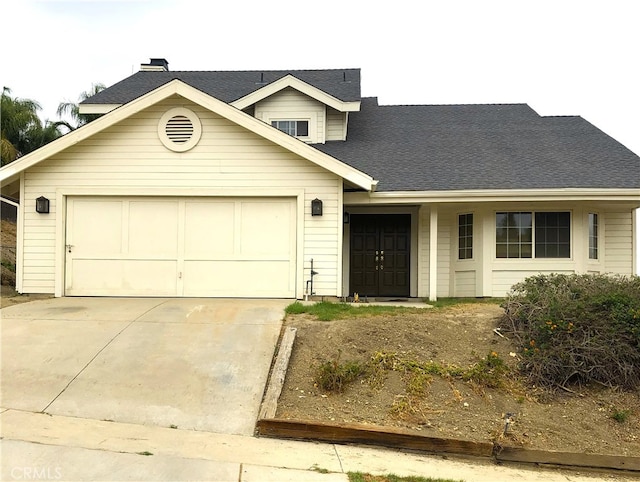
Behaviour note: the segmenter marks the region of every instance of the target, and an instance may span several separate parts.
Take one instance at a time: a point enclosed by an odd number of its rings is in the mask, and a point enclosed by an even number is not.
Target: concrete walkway
[[[530,467],[502,466],[480,459],[450,458],[366,447],[271,439],[94,420],[5,409],[0,415],[2,456],[2,480],[58,480],[128,480],[180,481],[184,480],[262,482],[275,481],[348,482],[347,472],[361,472],[379,474],[416,475],[479,482],[512,481],[555,482],[592,482],[606,480],[631,481],[635,479],[599,473],[574,472]]]

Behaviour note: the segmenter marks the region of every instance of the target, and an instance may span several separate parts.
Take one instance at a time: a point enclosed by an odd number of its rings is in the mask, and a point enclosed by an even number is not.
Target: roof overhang
[[[121,106],[123,104],[84,104],[82,103],[78,105],[80,114],[105,114]]]
[[[511,190],[463,190],[441,191],[399,191],[377,192],[357,192],[344,194],[344,203],[356,205],[406,204],[463,203],[498,202],[551,202],[566,201],[605,202],[628,203],[640,207],[640,189],[607,189],[585,188],[567,188],[563,189],[533,189]]]
[[[178,95],[216,113],[217,114],[335,174],[356,186],[369,191],[375,187],[375,180],[368,175],[257,119],[228,104],[198,90],[179,80],[175,79],[152,91],[114,110],[74,131],[11,163],[0,168],[0,185],[5,185],[18,178],[21,172],[131,116],[174,95]]]
[[[356,112],[360,110],[360,101],[354,101],[348,102],[340,100],[313,86],[297,78],[289,74],[229,104],[241,110],[246,108],[288,87],[293,88],[313,98],[318,101],[331,107],[341,112]]]

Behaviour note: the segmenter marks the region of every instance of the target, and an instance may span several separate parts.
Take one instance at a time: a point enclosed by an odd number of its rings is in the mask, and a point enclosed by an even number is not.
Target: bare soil
[[[16,252],[16,223],[1,219],[0,224],[0,284],[4,285],[15,286],[15,274]]]
[[[493,351],[515,371],[519,360],[512,343],[494,332],[503,311],[497,304],[477,303],[439,309],[416,310],[411,314],[375,316],[326,322],[305,314],[286,316],[285,325],[297,327],[297,334],[276,416],[280,418],[335,423],[343,422],[405,428],[428,436],[479,441],[496,441],[505,446],[516,446],[542,450],[633,456],[640,456],[640,391],[630,392],[600,386],[571,388],[572,392],[561,391],[552,393],[528,385],[517,376],[509,377],[502,388],[486,388],[474,383],[434,375],[423,394],[418,396],[407,390],[408,374],[388,369],[382,380],[360,379],[348,385],[343,393],[325,392],[316,384],[318,367],[324,362],[338,359],[340,363],[354,361],[366,363],[378,352],[394,353],[404,359],[426,362],[430,361],[467,368]],[[504,435],[505,416],[512,413],[512,422]],[[612,418],[615,413],[627,415],[622,423]]]

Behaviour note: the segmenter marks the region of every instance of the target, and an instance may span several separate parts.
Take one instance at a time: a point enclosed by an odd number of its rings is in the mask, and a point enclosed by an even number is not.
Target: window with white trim
[[[598,260],[598,214],[594,213],[589,213],[589,259]]]
[[[465,259],[472,259],[473,253],[473,216],[472,212],[467,214],[460,214],[458,217],[458,226],[459,230],[458,243],[458,259],[462,260]]]
[[[571,219],[570,212],[497,212],[496,217],[496,258],[570,258],[570,241]]]
[[[309,137],[309,121],[305,120],[277,120],[270,122],[272,126],[292,136],[297,137]]]

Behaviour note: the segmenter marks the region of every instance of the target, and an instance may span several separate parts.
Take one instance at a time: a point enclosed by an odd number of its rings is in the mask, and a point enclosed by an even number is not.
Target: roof
[[[313,146],[380,181],[376,191],[419,191],[442,190],[597,188],[640,188],[640,157],[581,117],[541,117],[526,104],[458,105],[419,105],[379,106],[376,98],[363,98],[360,111],[350,113],[347,142],[333,141]]]
[[[149,92],[174,79],[180,80],[203,92],[227,103],[235,101],[288,75],[293,76],[344,102],[360,101],[360,69],[298,70],[263,70],[241,71],[140,71],[87,99],[81,104],[125,104]]]

